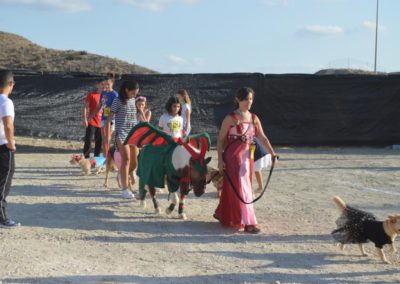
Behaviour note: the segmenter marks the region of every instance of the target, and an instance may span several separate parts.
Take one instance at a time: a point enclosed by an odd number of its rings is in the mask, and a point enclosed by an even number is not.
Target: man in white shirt
[[[14,135],[14,119],[15,115],[13,102],[9,98],[15,84],[13,75],[11,71],[4,70],[0,70],[0,146],[0,228],[10,228],[19,226],[20,224],[15,222],[7,217],[6,210],[7,203],[6,199],[9,193],[11,187],[11,183],[15,169],[15,161],[14,154],[16,150]]]

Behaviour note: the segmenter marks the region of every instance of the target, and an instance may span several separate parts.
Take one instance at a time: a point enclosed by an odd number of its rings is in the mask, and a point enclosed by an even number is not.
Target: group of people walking
[[[255,92],[250,88],[240,88],[236,94],[234,101],[234,110],[224,118],[219,133],[217,146],[219,171],[224,177],[223,187],[218,205],[213,216],[224,226],[242,229],[248,233],[259,233],[253,206],[252,177],[254,171],[260,171],[262,167],[269,163],[275,164],[277,155],[263,130],[262,124],[257,116],[249,111],[255,99]],[[114,81],[113,76],[98,82],[96,90],[87,94],[82,110],[83,123],[86,129],[83,153],[86,158],[90,157],[91,149],[91,141],[93,134],[95,138],[94,156],[100,156],[101,150],[106,158],[113,136],[115,147],[119,150],[121,157],[121,165],[120,170],[122,189],[122,198],[134,198],[133,194],[128,190],[128,173],[136,168],[138,151],[137,147],[123,144],[131,128],[140,121],[150,122],[152,114],[149,108],[147,98],[139,94],[140,90],[138,83],[131,80],[123,81],[118,92],[113,89]],[[15,169],[15,161],[14,154],[16,150],[14,134],[14,105],[9,97],[15,84],[13,73],[4,69],[0,74],[0,223],[0,227],[15,227],[20,225],[8,217],[6,210],[6,199],[10,191],[11,183]],[[176,94],[168,99],[165,105],[165,113],[159,118],[158,127],[176,139],[188,136],[191,131],[191,115],[192,107],[189,93],[185,90],[178,90]],[[256,177],[261,189],[260,177]]]
[[[102,145],[104,158],[107,156],[110,148],[111,140],[114,140],[114,144],[120,153],[121,159],[120,173],[122,190],[121,194],[123,198],[131,199],[135,197],[129,189],[129,173],[137,168],[137,158],[139,151],[135,145],[124,145],[124,142],[133,126],[140,122],[150,122],[152,115],[148,105],[148,101],[146,97],[139,95],[140,90],[139,85],[136,81],[131,80],[123,81],[118,92],[113,90],[114,78],[110,77],[105,80],[98,83],[97,91],[93,92],[89,92],[86,96],[82,111],[83,124],[86,128],[85,139],[83,150],[84,156],[89,158],[91,150],[91,140],[94,132],[95,140],[95,145],[94,156],[100,156],[100,145]],[[189,93],[185,90],[178,90],[176,95],[170,97],[166,103],[165,108],[165,113],[160,117],[158,125],[162,130],[175,139],[183,138],[189,135],[191,130],[190,120],[191,114],[191,104]]]

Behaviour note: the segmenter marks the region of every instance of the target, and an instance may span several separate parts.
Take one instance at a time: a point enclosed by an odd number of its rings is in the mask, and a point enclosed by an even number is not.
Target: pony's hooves
[[[147,204],[146,206],[146,201],[144,200],[140,200],[140,205],[142,208],[146,208]]]
[[[156,215],[157,214],[160,215],[161,213],[161,209],[159,207],[154,209],[156,210],[154,211]]]
[[[180,215],[179,213],[179,218],[183,220],[187,220],[187,217],[185,213],[181,213]]]
[[[172,209],[171,211],[170,208],[166,208],[165,213],[168,215],[172,213]]]

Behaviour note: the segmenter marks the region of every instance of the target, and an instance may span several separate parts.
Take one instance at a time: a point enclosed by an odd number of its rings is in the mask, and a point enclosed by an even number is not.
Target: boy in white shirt
[[[7,217],[6,208],[7,204],[6,199],[9,193],[11,187],[11,183],[15,169],[15,161],[14,154],[16,150],[14,135],[14,119],[15,115],[13,102],[9,98],[15,84],[13,75],[11,71],[1,70],[0,73],[0,145],[0,228],[10,228],[19,226],[20,224],[15,222]]]

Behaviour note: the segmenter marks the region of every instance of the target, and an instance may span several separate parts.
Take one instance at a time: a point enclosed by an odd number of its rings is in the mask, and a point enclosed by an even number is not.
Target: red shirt
[[[89,114],[87,115],[91,115],[95,109],[98,104],[100,100],[100,94],[96,91],[91,91],[93,92],[89,92],[86,97],[86,103],[89,107]],[[101,125],[100,124],[102,112],[101,108],[100,111],[95,115],[91,121],[89,121],[89,124],[95,127],[101,128],[100,127]]]

